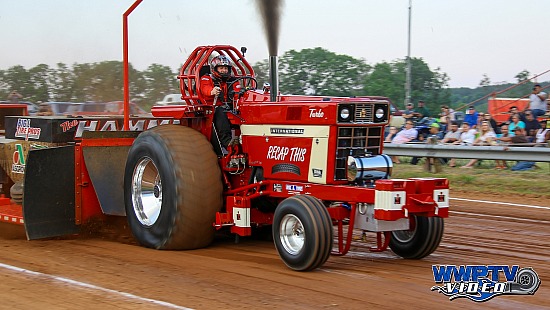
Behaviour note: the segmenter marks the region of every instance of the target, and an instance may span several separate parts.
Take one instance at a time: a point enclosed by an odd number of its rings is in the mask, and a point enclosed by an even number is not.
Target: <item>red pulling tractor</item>
[[[129,131],[123,131],[122,117],[46,117],[12,116],[6,118],[6,138],[0,144],[4,198],[0,198],[0,220],[25,225],[28,238],[33,239],[78,233],[80,227],[92,219],[106,215],[126,216],[135,239],[144,246],[157,249],[194,249],[206,247],[213,241],[215,230],[226,229],[239,236],[251,236],[252,228],[271,225],[275,247],[286,265],[295,270],[310,270],[322,266],[331,254],[344,255],[349,250],[354,230],[376,232],[376,252],[389,247],[400,257],[418,259],[431,254],[438,246],[443,234],[443,218],[448,216],[449,191],[447,179],[390,179],[393,163],[383,152],[384,128],[389,122],[389,101],[381,97],[349,97],[289,96],[258,89],[253,70],[240,51],[230,46],[202,46],[195,49],[183,66],[179,76],[184,105],[153,107],[151,116],[132,116],[128,122]],[[242,86],[228,113],[234,136],[241,141],[217,157],[213,147],[213,106],[207,105],[197,90],[200,76],[208,73],[208,59],[216,55],[225,55],[233,61],[233,74]],[[338,230],[333,251],[334,226]]]

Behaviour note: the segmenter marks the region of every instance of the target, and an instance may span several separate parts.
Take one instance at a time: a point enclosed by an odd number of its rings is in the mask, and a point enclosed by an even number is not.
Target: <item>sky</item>
[[[423,58],[432,70],[438,68],[448,74],[450,87],[476,87],[486,73],[492,83],[515,82],[515,74],[527,69],[532,76],[550,69],[550,37],[546,32],[550,25],[550,0],[412,0],[411,39],[411,56]],[[60,62],[67,64],[122,60],[122,14],[133,4],[135,0],[0,0],[0,34],[4,45],[0,53],[0,71],[19,64],[28,69],[42,63],[52,66]],[[269,57],[268,49],[260,17],[253,0],[144,0],[129,17],[129,62],[140,71],[154,63],[170,66],[175,71],[196,47],[202,45],[226,44],[249,48],[246,57],[251,64]],[[365,59],[369,64],[406,58],[407,52],[409,0],[285,0],[282,12],[278,51],[281,56],[285,51],[321,47],[335,53]],[[539,81],[550,81],[550,73],[540,77]]]

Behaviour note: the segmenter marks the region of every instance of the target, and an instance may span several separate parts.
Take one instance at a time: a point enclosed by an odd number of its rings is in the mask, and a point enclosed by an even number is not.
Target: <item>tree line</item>
[[[401,59],[369,65],[366,60],[338,54],[318,47],[309,49],[287,51],[279,59],[279,91],[284,94],[327,96],[362,96],[367,95],[388,97],[401,108],[404,108],[405,94],[406,59]],[[0,99],[6,98],[11,91],[16,90],[24,96],[24,100],[33,102],[64,101],[82,102],[89,101],[104,102],[121,100],[123,95],[123,64],[119,61],[105,61],[101,62],[68,65],[60,62],[52,67],[42,63],[29,69],[19,65],[0,71]],[[453,106],[470,102],[503,85],[492,86],[488,77],[484,76],[477,89],[461,88],[452,89],[448,87],[449,76],[438,68],[433,69],[421,58],[411,58],[411,98],[415,103],[419,100],[425,101],[428,107],[436,112],[442,104]],[[168,66],[153,63],[143,71],[136,70],[130,63],[129,70],[130,93],[132,99],[146,109],[169,93],[179,93],[179,82],[176,77],[180,70],[174,71]],[[269,67],[267,58],[253,65],[259,85],[269,81],[268,74]],[[519,79],[528,77],[530,73],[523,71],[515,77]],[[523,90],[533,86],[527,84],[521,88],[514,91],[523,95]],[[508,95],[515,96],[516,92]]]
[[[119,61],[102,61],[104,62],[80,64],[76,63],[71,66],[60,62],[53,67],[44,64],[40,64],[28,70],[19,65],[11,67],[6,70],[0,70],[0,98],[6,98],[11,91],[15,90],[24,96],[23,100],[34,102],[40,101],[45,102],[53,101],[70,102],[85,102],[89,101],[104,102],[122,100],[123,94],[123,64]],[[129,80],[130,92],[135,100],[145,107],[149,107],[166,94],[179,92],[179,85],[174,73],[170,67],[157,64],[153,64],[143,71],[135,70],[130,63],[129,68]]]

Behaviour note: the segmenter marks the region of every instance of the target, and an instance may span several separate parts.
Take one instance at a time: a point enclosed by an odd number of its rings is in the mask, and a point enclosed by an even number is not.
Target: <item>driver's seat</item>
[[[208,65],[204,65],[200,68],[199,73],[199,78],[205,75],[209,75],[211,72],[210,66]]]

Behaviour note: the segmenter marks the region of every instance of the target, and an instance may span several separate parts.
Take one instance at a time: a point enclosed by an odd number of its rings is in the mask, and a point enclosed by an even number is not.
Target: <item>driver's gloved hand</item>
[[[210,94],[214,96],[218,96],[221,92],[221,88],[216,86],[217,87],[215,87],[211,90]]]

